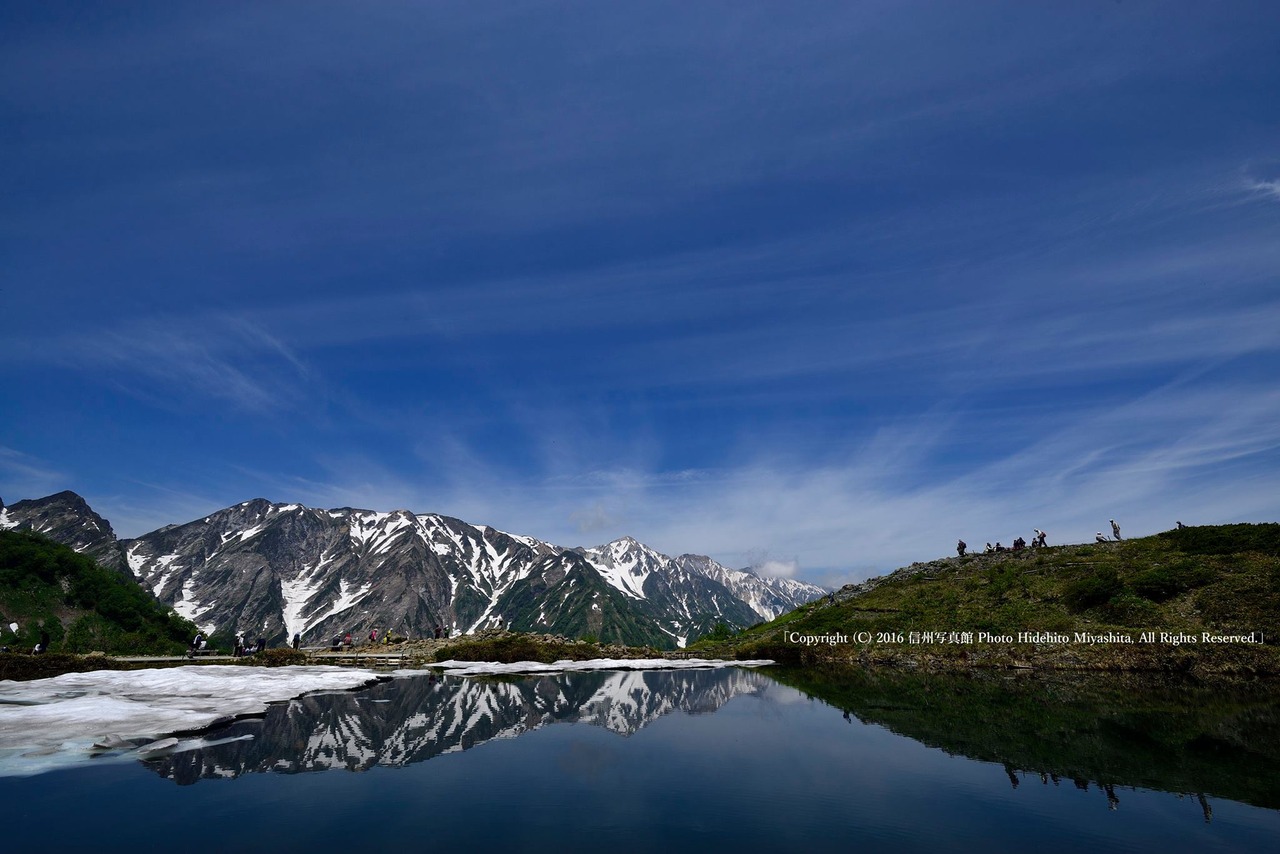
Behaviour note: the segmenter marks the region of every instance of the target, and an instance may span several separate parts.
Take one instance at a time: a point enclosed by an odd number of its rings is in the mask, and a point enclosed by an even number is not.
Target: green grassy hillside
[[[138,584],[59,543],[26,531],[0,531],[0,642],[16,651],[31,651],[44,631],[49,634],[51,652],[172,653],[184,651],[197,628],[156,601]],[[12,622],[20,626],[16,634],[8,628]]]
[[[768,657],[787,662],[840,661],[943,667],[996,666],[1040,666],[1073,669],[1188,669],[1280,673],[1280,524],[1239,525],[1186,528],[1136,540],[949,558],[903,568],[890,575],[838,591],[835,605],[824,599],[739,634],[719,649],[743,657]],[[1214,638],[1244,634],[1248,640],[1205,640],[1205,632]]]

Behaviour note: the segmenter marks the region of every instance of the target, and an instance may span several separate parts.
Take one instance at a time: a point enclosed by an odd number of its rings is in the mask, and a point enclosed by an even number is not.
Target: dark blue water
[[[1156,743],[1126,749],[1125,725],[1074,714],[1099,692],[1052,684],[1008,687],[965,683],[792,679],[793,688],[760,671],[723,670],[667,673],[594,673],[498,681],[402,678],[363,691],[306,697],[220,731],[221,737],[254,736],[153,762],[121,763],[0,780],[4,846],[7,850],[368,852],[433,851],[892,851],[1275,850],[1280,843],[1280,813],[1273,808],[1278,776],[1268,751],[1230,745],[1224,734],[1187,735],[1178,729],[1160,737],[1183,739],[1187,756],[1168,758],[1167,787],[1145,776],[1170,751]],[[1222,712],[1234,727],[1272,733],[1274,707],[1255,691]],[[1016,732],[1042,726],[1058,735],[1022,739]],[[964,722],[982,711],[1001,720]],[[1127,711],[1130,722],[1149,713]]]

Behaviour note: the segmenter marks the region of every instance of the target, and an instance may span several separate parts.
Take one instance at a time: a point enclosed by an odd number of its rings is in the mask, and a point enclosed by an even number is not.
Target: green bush
[[[1115,569],[1111,567],[1107,567],[1094,574],[1073,582],[1066,587],[1063,596],[1064,601],[1071,610],[1078,612],[1102,605],[1108,602],[1124,588]]]
[[[263,652],[237,659],[235,663],[247,665],[267,667],[276,667],[300,665],[306,665],[309,661],[309,656],[304,652],[286,647],[263,650]]]
[[[1159,610],[1152,602],[1140,597],[1129,590],[1123,588],[1107,602],[1105,610],[1108,616],[1124,625],[1137,626],[1149,625],[1158,618]]]
[[[723,621],[718,621],[710,632],[703,636],[703,639],[714,641],[724,641],[730,639],[734,634],[733,630]]]
[[[601,657],[602,653],[597,645],[584,643],[576,644],[547,640],[524,634],[512,634],[494,638],[479,638],[459,641],[437,650],[435,661],[455,660],[512,663],[522,661],[533,661],[547,663],[565,659],[578,660],[587,660]]]
[[[1200,527],[1192,527],[1164,532],[1157,536],[1170,542],[1180,551],[1187,554],[1210,555],[1227,555],[1245,552],[1257,552],[1280,557],[1280,523],[1242,524],[1236,524]]]
[[[1187,591],[1203,586],[1213,581],[1213,572],[1206,567],[1185,562],[1177,565],[1155,567],[1139,573],[1132,579],[1130,586],[1137,595],[1154,602],[1162,602]]]

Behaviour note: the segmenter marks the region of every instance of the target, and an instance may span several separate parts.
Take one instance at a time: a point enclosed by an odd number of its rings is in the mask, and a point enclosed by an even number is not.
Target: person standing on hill
[[[962,540],[958,540],[957,546],[957,550],[958,556],[963,557],[965,554],[967,548],[967,544]]]
[[[1110,522],[1114,537],[1116,541],[1122,540],[1119,524],[1113,519],[1111,519]]]

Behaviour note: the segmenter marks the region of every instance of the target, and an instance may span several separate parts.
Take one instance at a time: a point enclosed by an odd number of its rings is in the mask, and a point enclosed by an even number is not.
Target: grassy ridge
[[[0,531],[0,623],[3,627],[4,644],[17,651],[31,651],[43,632],[48,632],[51,652],[176,653],[184,650],[197,628],[155,600],[141,586],[64,545],[27,531]],[[20,625],[16,635],[7,628],[12,621]]]
[[[741,633],[718,649],[743,657],[763,656],[796,663],[837,660],[941,667],[1026,665],[1087,669],[1176,669],[1280,673],[1280,524],[1191,527],[1136,540],[949,558],[904,568],[884,578],[841,590],[834,605],[823,599]],[[1137,638],[1144,631],[1193,634],[1262,634],[1264,644],[1084,644],[1074,642],[1074,632],[1127,634]],[[1027,643],[975,642],[981,632],[1000,637],[1027,632],[1061,633],[1073,637],[1070,643]],[[974,643],[907,642],[912,633],[970,633]],[[821,646],[798,646],[791,635],[843,635],[849,640]],[[872,637],[868,644],[856,641],[862,632]]]

